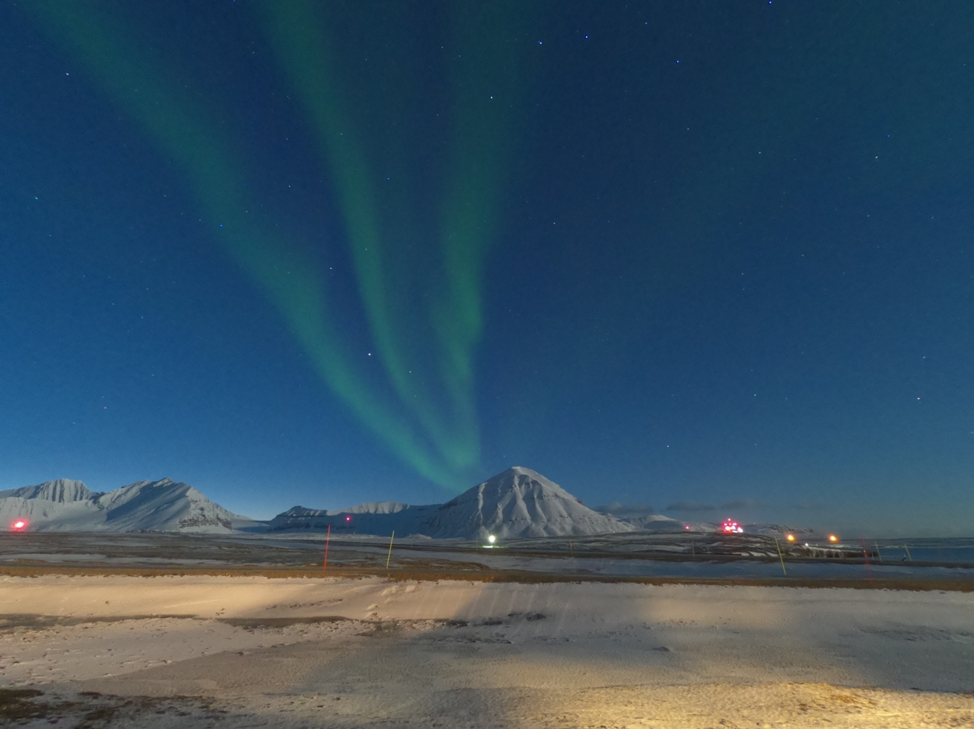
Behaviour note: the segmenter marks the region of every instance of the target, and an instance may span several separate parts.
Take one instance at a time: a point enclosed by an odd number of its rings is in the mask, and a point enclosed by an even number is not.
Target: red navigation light
[[[685,525],[685,530],[690,530],[690,526],[689,525]]]
[[[16,519],[11,525],[11,531],[23,531],[27,529],[28,525],[28,521],[25,519]]]
[[[348,522],[350,522],[352,518],[349,514],[348,516],[345,517],[345,521]]]
[[[721,531],[725,533],[743,533],[743,528],[736,521],[731,519],[728,519],[723,522]]]

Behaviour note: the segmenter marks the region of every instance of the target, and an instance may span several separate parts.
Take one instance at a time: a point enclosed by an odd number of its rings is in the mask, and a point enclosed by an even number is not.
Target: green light
[[[221,223],[214,237],[278,310],[326,384],[374,434],[423,477],[457,490],[481,458],[475,398],[475,354],[483,326],[483,269],[498,212],[497,202],[509,149],[511,103],[498,103],[481,90],[498,88],[508,100],[514,97],[510,69],[515,55],[510,39],[519,3],[495,2],[470,12],[474,6],[450,6],[453,35],[463,59],[451,66],[453,98],[447,158],[436,188],[442,192],[432,220],[415,221],[417,181],[404,154],[391,164],[391,176],[377,170],[367,154],[367,133],[360,134],[327,52],[330,47],[317,4],[300,0],[259,5],[280,64],[317,140],[318,155],[336,191],[359,293],[373,346],[390,387],[378,389],[363,377],[335,323],[323,274],[276,226],[246,220],[238,213],[253,204],[239,185],[247,166],[214,121],[218,115],[185,90],[187,79],[173,77],[142,48],[126,42],[126,28],[113,27],[113,19],[80,2],[41,0],[26,4],[55,35],[77,52],[114,101],[139,122],[149,137],[184,170],[203,215]],[[403,240],[421,249],[436,264],[428,271],[421,256],[410,258]],[[403,137],[386,147],[405,150],[412,140]],[[424,291],[424,305],[415,305],[417,287]]]

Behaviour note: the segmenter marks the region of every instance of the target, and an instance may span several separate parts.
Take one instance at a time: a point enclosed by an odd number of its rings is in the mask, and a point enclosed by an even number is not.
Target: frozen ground
[[[329,541],[329,578],[321,579],[324,545],[321,535],[205,536],[152,533],[111,534],[0,534],[0,725],[78,727],[473,727],[974,727],[974,599],[969,540],[874,542],[826,559],[807,549],[786,545],[780,557],[773,538],[630,534],[571,539],[506,540],[495,548],[461,541],[401,540],[392,544],[364,536]],[[724,583],[715,585],[611,584],[592,580],[657,578]],[[911,591],[796,587],[803,584],[869,586],[870,582],[905,587]],[[750,580],[788,587],[741,586]]]
[[[647,727],[974,727],[974,594],[959,592],[579,583],[389,582],[380,578],[336,579],[192,576],[145,577],[44,575],[35,578],[0,576],[0,705],[0,716],[10,726],[205,727]]]
[[[832,545],[777,544],[771,537],[663,534],[643,532],[568,539],[505,540],[488,550],[483,544],[451,540],[411,539],[391,542],[370,537],[339,537],[329,540],[328,568],[338,575],[367,574],[430,578],[475,575],[479,578],[638,579],[676,579],[692,581],[760,581],[781,584],[846,583],[974,589],[974,540],[904,540]],[[87,533],[0,534],[0,570],[22,575],[28,569],[73,571],[95,568],[218,570],[241,571],[270,570],[309,575],[323,570],[325,540],[323,535],[292,534],[256,536],[194,535],[163,533],[111,534]]]

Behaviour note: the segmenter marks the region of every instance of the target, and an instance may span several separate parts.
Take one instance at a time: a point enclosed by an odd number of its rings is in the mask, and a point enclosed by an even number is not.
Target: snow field
[[[974,596],[968,593],[910,592],[825,589],[609,584],[390,583],[379,579],[270,579],[255,577],[78,577],[0,578],[0,685],[40,687],[52,692],[95,691],[110,696],[206,696],[257,726],[399,726],[445,722],[443,726],[713,726],[723,719],[730,726],[974,726],[974,622]]]

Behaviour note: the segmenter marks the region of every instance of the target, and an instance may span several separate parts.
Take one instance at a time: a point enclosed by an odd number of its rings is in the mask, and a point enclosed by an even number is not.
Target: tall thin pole
[[[868,581],[871,586],[872,583],[871,570],[870,568],[868,552],[866,546],[864,538],[862,538],[862,546],[867,576]]]
[[[388,569],[390,563],[395,531],[393,530],[392,532],[387,559],[386,565],[386,569]]]
[[[784,576],[787,576],[785,565],[783,558],[783,555],[778,538],[775,536],[775,542]]]
[[[328,553],[329,545],[330,541],[330,537],[331,525],[329,524],[327,528],[326,541],[324,554],[323,573],[327,571]]]

